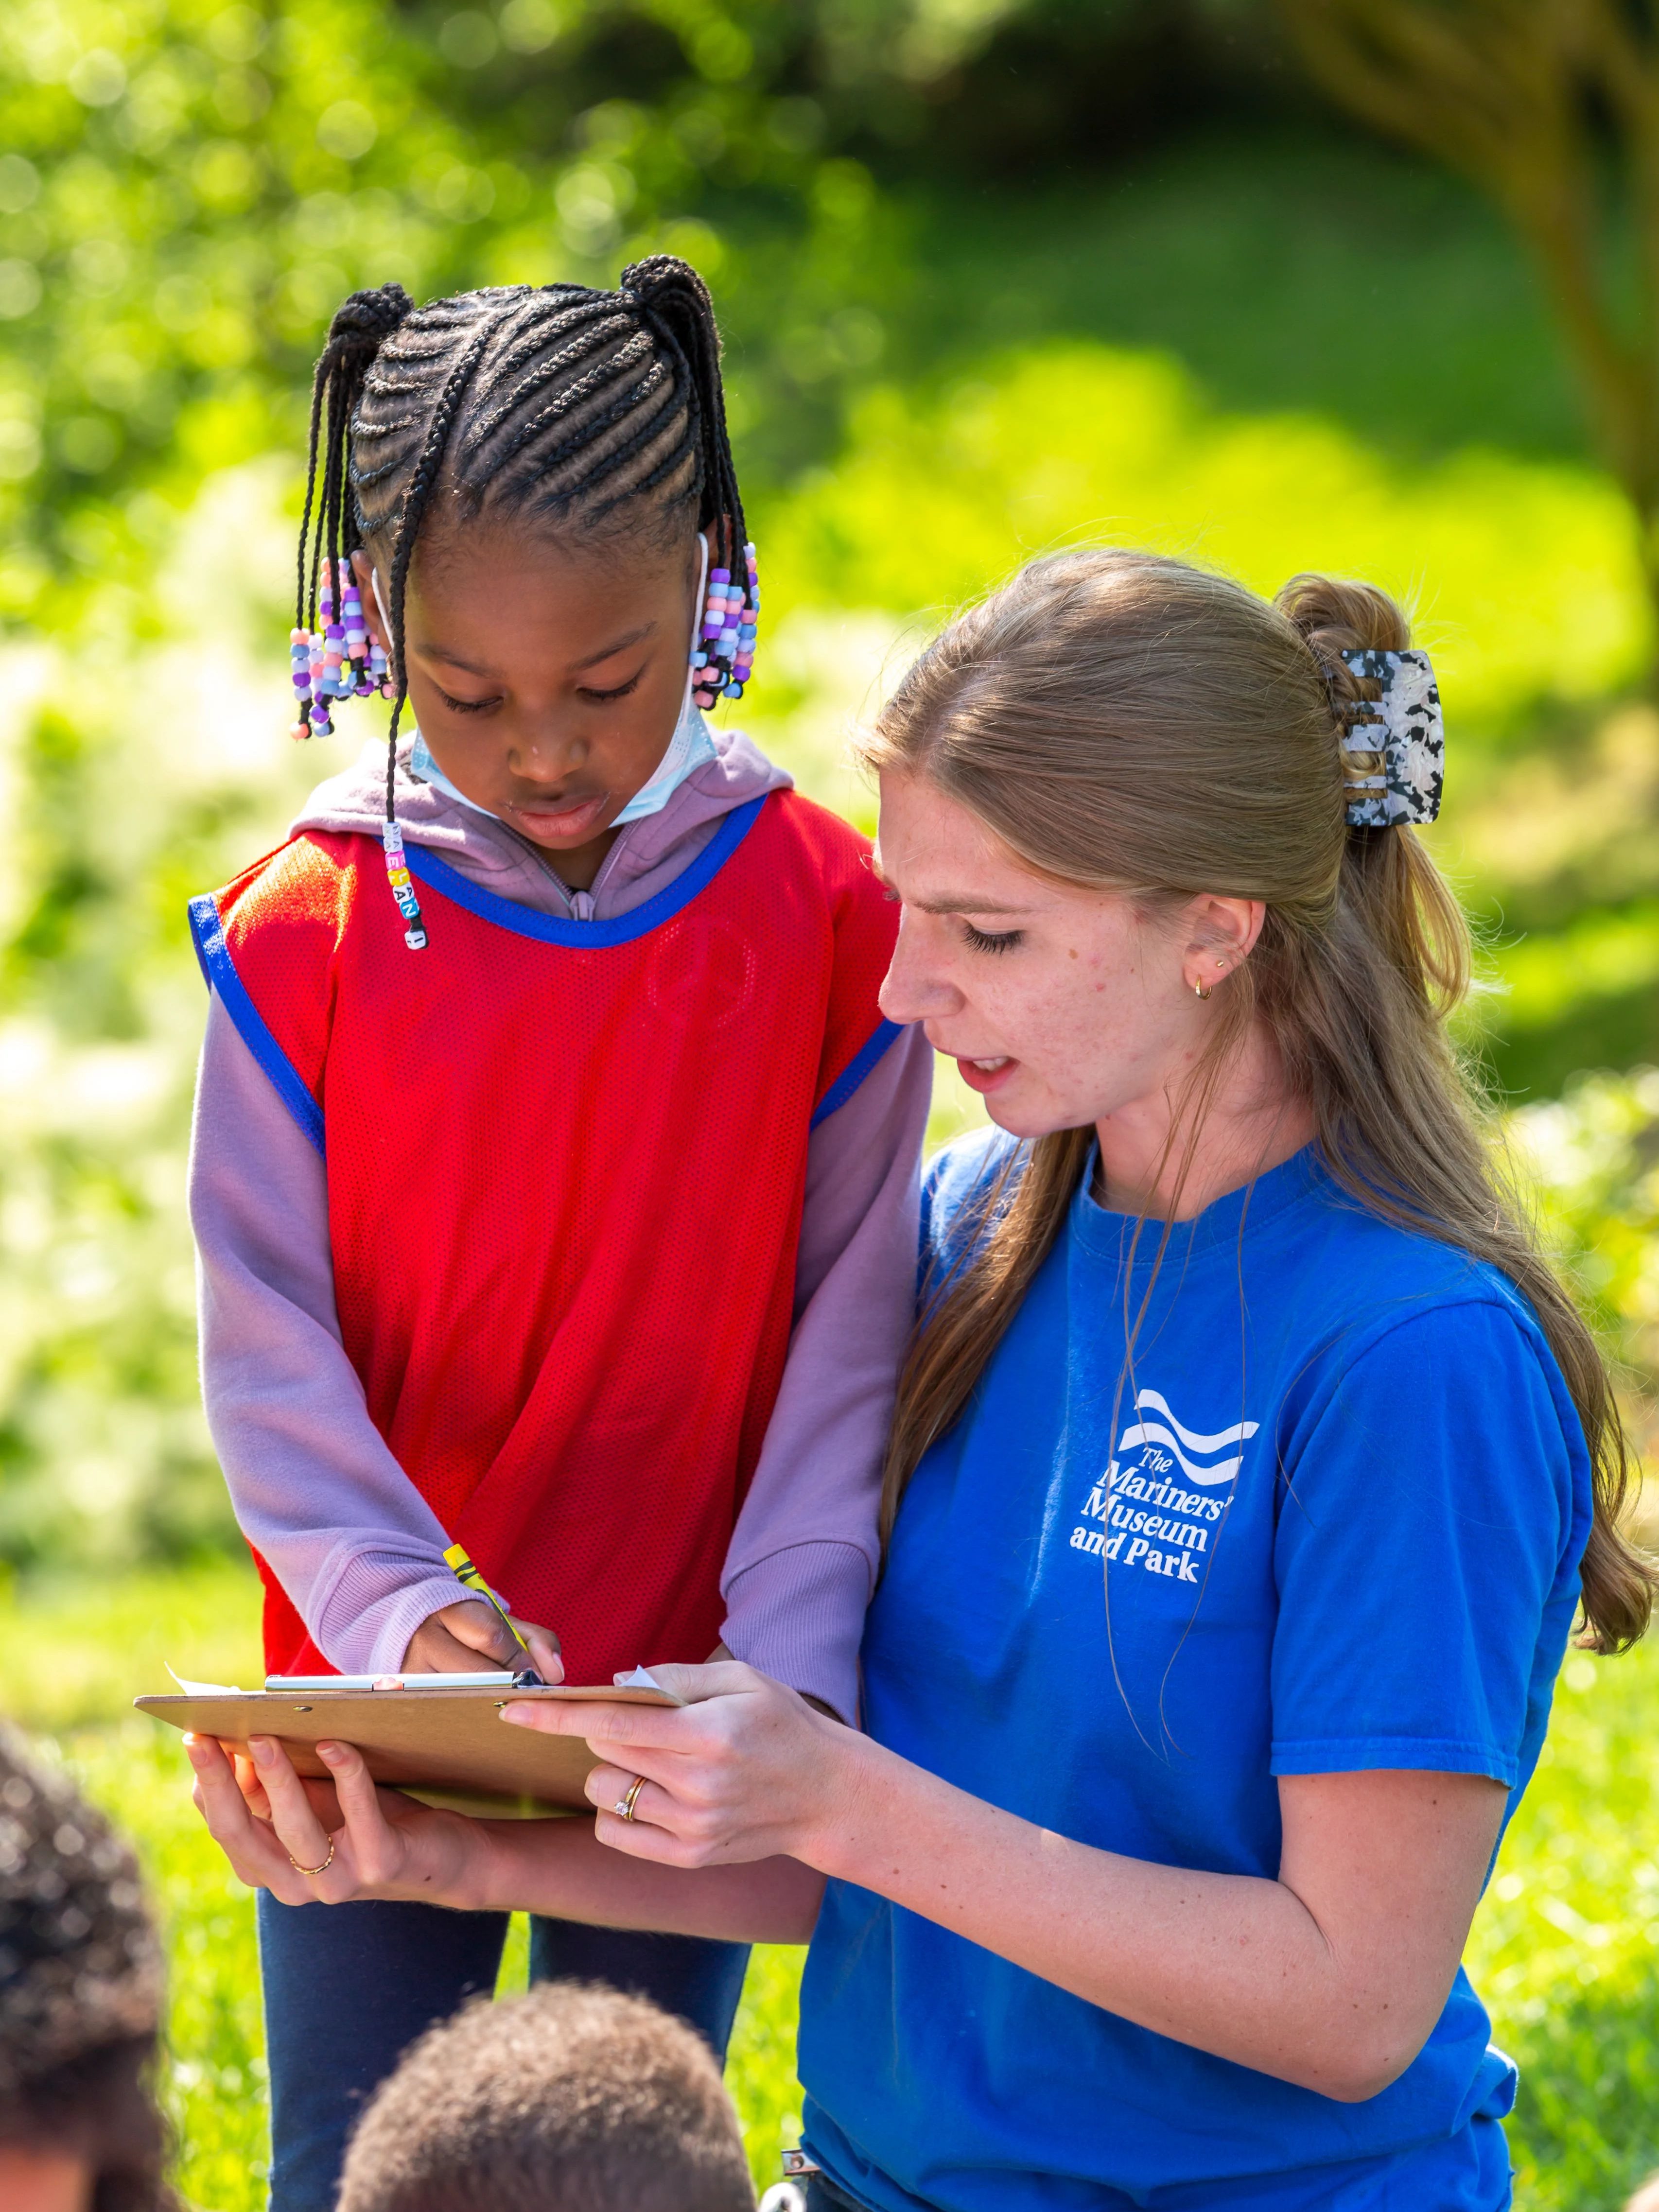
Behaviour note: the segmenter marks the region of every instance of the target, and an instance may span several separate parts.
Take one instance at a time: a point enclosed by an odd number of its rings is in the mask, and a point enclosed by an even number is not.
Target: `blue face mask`
[[[616,817],[615,827],[647,817],[661,810],[682,783],[698,769],[718,759],[717,750],[702,712],[691,703],[689,689],[671,744],[653,780],[635,796]]]
[[[661,810],[680,785],[699,768],[719,757],[703,715],[687,700],[667,751],[655,777],[619,812],[611,826],[617,827],[650,817]],[[462,805],[493,819],[500,818],[465,796],[441,769],[422,735],[416,731],[410,763],[412,773]]]
[[[661,811],[678,788],[697,769],[719,757],[702,713],[691,703],[691,673],[688,658],[687,678],[679,717],[667,750],[653,778],[620,811],[611,826],[617,828]],[[466,798],[444,774],[417,731],[410,761],[412,772],[461,805],[495,819],[489,811]],[[707,583],[708,553],[707,540],[699,534],[700,577],[696,603],[700,618]],[[375,599],[389,635],[390,623],[376,569],[371,575]]]

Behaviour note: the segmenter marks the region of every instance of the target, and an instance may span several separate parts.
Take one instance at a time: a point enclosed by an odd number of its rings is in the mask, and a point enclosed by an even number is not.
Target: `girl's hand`
[[[660,1665],[651,1669],[655,1680],[688,1702],[679,1709],[638,1705],[507,1703],[501,1717],[511,1724],[586,1739],[602,1761],[587,1779],[586,1796],[598,1809],[598,1840],[636,1856],[685,1869],[787,1856],[811,1863],[815,1844],[842,1816],[854,1788],[865,1740],[836,1720],[819,1716],[799,1695],[740,1662],[701,1665]],[[616,1810],[641,1777],[630,1820]]]
[[[513,1626],[529,1649],[528,1660],[519,1651],[494,1608],[481,1599],[465,1599],[439,1610],[416,1629],[405,1652],[402,1671],[447,1673],[533,1667],[546,1683],[557,1684],[564,1679],[559,1638],[550,1629],[513,1617]]]
[[[267,1889],[283,1904],[339,1903],[367,1893],[446,1904],[459,1900],[482,1838],[476,1823],[419,1804],[397,1792],[377,1790],[357,1750],[340,1742],[317,1746],[332,1779],[308,1784],[297,1776],[282,1745],[271,1738],[251,1738],[247,1757],[231,1758],[215,1738],[190,1734],[184,1740],[195,1773],[194,1802],[240,1879],[250,1887]]]

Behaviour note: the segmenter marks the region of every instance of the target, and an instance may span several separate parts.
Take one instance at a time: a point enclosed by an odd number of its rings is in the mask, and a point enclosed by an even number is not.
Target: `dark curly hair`
[[[82,2159],[94,2174],[93,2212],[160,2212],[176,2204],[163,2179],[167,2135],[149,2086],[156,2051],[161,1990],[161,1954],[131,1850],[64,1778],[31,1757],[16,1733],[0,1726],[0,2146],[54,2152]]]
[[[753,2212],[754,2198],[738,2125],[712,2052],[691,2028],[640,1998],[601,1987],[567,1983],[540,1985],[525,1996],[500,2002],[481,1998],[416,2043],[366,2109],[346,2154],[337,2212]]]

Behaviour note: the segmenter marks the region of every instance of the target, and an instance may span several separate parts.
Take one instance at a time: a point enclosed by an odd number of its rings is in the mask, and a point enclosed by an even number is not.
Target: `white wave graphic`
[[[1163,1414],[1187,1449],[1205,1454],[1225,1445],[1248,1439],[1258,1432],[1259,1424],[1248,1419],[1216,1433],[1206,1435],[1188,1431],[1179,1421],[1166,1401],[1156,1390],[1140,1390],[1136,1400],[1137,1411],[1150,1407]]]
[[[1136,1398],[1137,1411],[1153,1409],[1164,1415],[1168,1424],[1145,1420],[1125,1430],[1117,1447],[1120,1455],[1141,1443],[1156,1443],[1168,1448],[1181,1466],[1188,1479],[1200,1487],[1213,1486],[1233,1480],[1242,1464],[1242,1453],[1207,1467],[1194,1462],[1187,1452],[1208,1452],[1249,1439],[1258,1432],[1259,1423],[1247,1420],[1210,1436],[1188,1431],[1178,1420],[1164,1399],[1154,1390],[1141,1390]]]

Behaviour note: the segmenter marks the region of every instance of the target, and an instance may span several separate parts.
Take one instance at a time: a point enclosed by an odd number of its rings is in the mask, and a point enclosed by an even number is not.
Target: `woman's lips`
[[[983,1094],[997,1090],[1011,1079],[1020,1064],[1013,1057],[1006,1055],[975,1059],[957,1057],[957,1064],[963,1079],[972,1090]]]
[[[576,838],[592,830],[609,804],[609,792],[601,792],[574,803],[556,805],[551,804],[515,805],[509,809],[514,817],[535,837]]]

